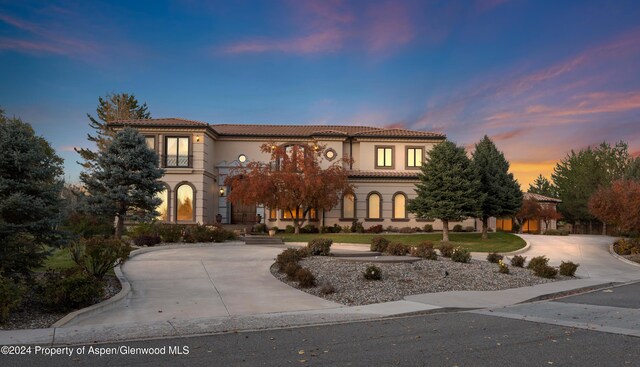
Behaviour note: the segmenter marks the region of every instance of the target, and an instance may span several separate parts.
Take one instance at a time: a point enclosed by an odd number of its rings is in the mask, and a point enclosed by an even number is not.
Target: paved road
[[[221,244],[208,247],[170,249],[149,252],[135,256],[125,263],[122,270],[131,283],[132,290],[125,304],[87,319],[69,325],[117,324],[172,320],[176,318],[198,319],[320,309],[340,307],[341,305],[318,298],[288,286],[271,275],[269,269],[275,257],[283,248],[262,246],[247,246],[239,242]]]
[[[625,282],[640,279],[640,267],[627,264],[611,256],[609,252],[609,245],[615,241],[614,237],[589,235],[551,236],[530,235],[521,235],[532,247],[523,255],[530,259],[535,256],[544,255],[550,258],[550,264],[556,266],[563,261],[571,261],[581,264],[575,275],[585,278],[600,279],[604,281]]]

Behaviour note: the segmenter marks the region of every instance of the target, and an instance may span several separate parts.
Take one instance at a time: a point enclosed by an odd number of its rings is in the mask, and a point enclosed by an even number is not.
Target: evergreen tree
[[[107,123],[118,120],[141,119],[147,119],[152,118],[145,102],[141,106],[134,95],[130,95],[126,93],[118,94],[107,94],[105,98],[99,97],[99,104],[96,110],[97,115],[97,119],[89,114],[86,114],[90,121],[89,126],[96,131],[95,135],[87,134],[87,139],[96,144],[97,152],[87,148],[75,148],[76,152],[80,154],[84,161],[81,165],[86,169],[91,170],[96,164],[96,160],[99,153],[104,151],[113,138],[114,132],[107,128]]]
[[[419,175],[420,182],[416,186],[417,197],[409,202],[408,210],[420,218],[436,218],[441,220],[443,224],[443,241],[449,241],[449,232],[448,225],[450,221],[459,221],[470,216],[477,216],[480,212],[479,208],[484,199],[485,194],[479,192],[480,183],[474,167],[467,156],[463,147],[458,147],[452,142],[446,141],[435,146],[429,153]]]
[[[557,188],[545,177],[540,174],[529,187],[528,192],[543,195],[549,197],[556,198],[558,197]]]
[[[475,146],[475,151],[472,157],[472,162],[474,166],[480,182],[480,192],[485,194],[481,196],[480,205],[480,214],[482,221],[482,239],[488,239],[488,219],[491,217],[498,217],[513,216],[522,205],[522,193],[518,182],[514,179],[513,174],[508,172],[509,168],[509,163],[491,140],[485,135],[483,139]]]
[[[19,275],[29,276],[32,268],[40,266],[47,255],[45,245],[59,245],[60,235],[55,229],[58,223],[60,207],[59,195],[63,185],[63,161],[44,138],[36,136],[31,126],[17,118],[7,118],[4,114],[0,109],[0,174],[0,273],[16,279]]]
[[[637,157],[630,163],[626,173],[625,178],[629,180],[633,180],[640,181],[640,157]]]
[[[89,174],[82,175],[81,179],[90,194],[89,202],[93,210],[98,214],[105,214],[116,218],[116,237],[120,238],[122,234],[125,220],[144,221],[152,219],[159,214],[154,210],[162,201],[154,195],[165,188],[158,180],[164,174],[164,170],[158,167],[158,158],[155,152],[147,148],[144,137],[134,128],[126,128],[117,133],[104,152],[98,154],[95,166]]]

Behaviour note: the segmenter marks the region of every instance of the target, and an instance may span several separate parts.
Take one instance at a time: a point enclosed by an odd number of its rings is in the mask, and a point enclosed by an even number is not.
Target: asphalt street
[[[56,366],[60,365],[83,366],[173,366],[177,365],[202,366],[456,366],[640,366],[640,338],[632,336],[586,329],[464,312],[435,314],[332,325],[222,334],[184,338],[86,345],[83,355],[59,356],[32,355],[11,356],[3,355],[0,361],[3,366]],[[598,305],[610,299],[618,306],[631,306],[633,310],[638,310],[640,297],[637,284],[566,298],[555,302],[539,302],[531,305],[559,303],[581,306],[593,304]],[[132,348],[159,348],[159,355],[131,355]],[[94,353],[112,351],[112,355],[88,355],[88,346],[96,348]]]

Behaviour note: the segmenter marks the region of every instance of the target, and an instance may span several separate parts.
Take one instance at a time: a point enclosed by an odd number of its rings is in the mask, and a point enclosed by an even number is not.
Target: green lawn
[[[69,251],[65,248],[55,248],[52,253],[45,261],[42,267],[35,270],[38,271],[44,271],[47,269],[56,269],[58,270],[71,268],[76,265],[71,258]]]
[[[349,243],[370,244],[373,237],[380,236],[385,237],[392,242],[399,242],[408,245],[414,245],[426,240],[429,240],[435,243],[441,240],[443,234],[439,233],[403,234],[359,234],[340,233],[336,234],[287,234],[277,235],[287,242],[307,242],[312,239],[317,237],[330,238],[336,243]],[[496,233],[489,233],[489,240],[481,240],[481,233],[450,233],[450,240],[459,244],[464,248],[474,252],[508,252],[517,250],[523,248],[526,244],[522,238],[509,233],[498,232]]]

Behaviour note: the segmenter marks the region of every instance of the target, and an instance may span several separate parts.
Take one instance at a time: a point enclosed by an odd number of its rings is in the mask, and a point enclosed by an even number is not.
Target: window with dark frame
[[[393,150],[394,150],[392,146],[376,146],[376,168],[394,168],[393,161]]]
[[[424,148],[420,147],[407,147],[407,153],[406,168],[419,168],[422,166],[424,158]]]
[[[166,148],[165,167],[190,167],[189,150],[189,137],[166,137]]]

